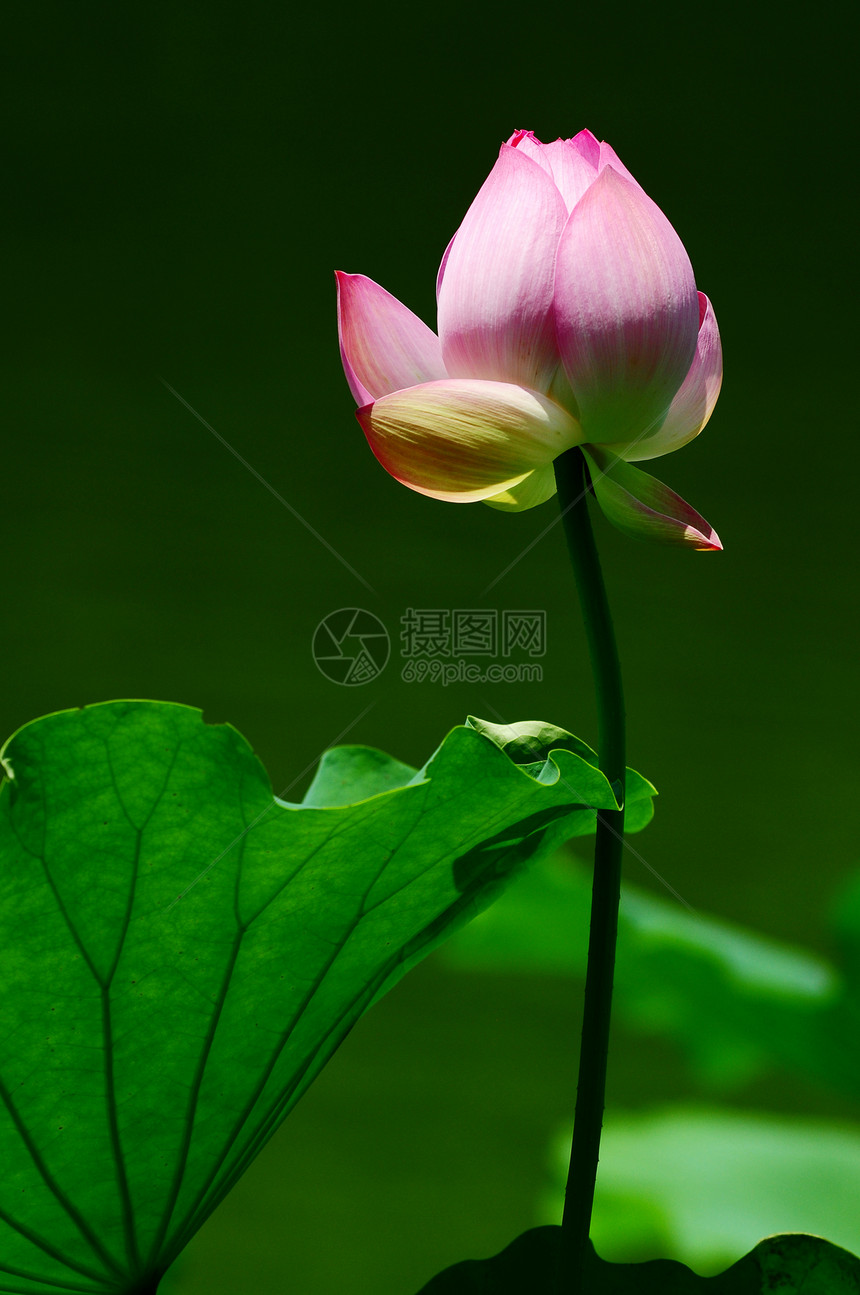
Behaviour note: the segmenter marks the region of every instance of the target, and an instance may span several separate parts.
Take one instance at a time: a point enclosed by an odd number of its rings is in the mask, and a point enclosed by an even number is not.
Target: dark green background
[[[587,126],[610,142],[680,232],[722,327],[727,377],[715,417],[698,442],[652,467],[711,520],[726,546],[718,557],[645,548],[598,524],[627,678],[631,761],[661,788],[657,820],[636,846],[692,905],[827,951],[825,907],[856,862],[856,347],[846,266],[856,241],[847,6],[823,4],[793,18],[748,6],[559,6],[277,7],[250,1],[225,7],[186,3],[21,5],[7,27],[6,237],[2,542],[5,574],[2,717],[5,735],[38,714],[117,696],[190,702],[247,735],[282,790],[297,798],[319,753],[343,733],[418,764],[469,710],[495,719],[546,718],[595,739],[591,683],[557,525],[488,594],[481,593],[555,517],[552,503],[519,516],[428,501],[388,479],[365,446],[336,354],[333,269],[367,273],[433,323],[433,282],[441,253],[511,130],[529,126],[545,141]],[[231,1201],[191,1248],[182,1291],[409,1294],[440,1265],[500,1247],[530,1221],[550,1134],[571,1107],[577,1005],[564,983],[453,978],[437,961],[415,973],[361,1025]],[[320,676],[309,654],[313,629],[327,612],[358,603],[384,619],[395,638],[406,607],[546,608],[549,641],[542,684],[446,687],[400,683],[398,658],[364,689],[341,689]],[[611,1074],[611,1102],[629,1107],[692,1091],[672,1050],[620,1037]],[[161,375],[375,588],[368,591],[158,382]],[[825,1095],[777,1080],[738,1099],[824,1113],[837,1109]],[[627,875],[645,887],[657,884],[631,856]]]

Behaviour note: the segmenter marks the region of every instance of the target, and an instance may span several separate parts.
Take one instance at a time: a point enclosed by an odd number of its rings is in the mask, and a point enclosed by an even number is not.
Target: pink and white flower
[[[433,498],[519,510],[535,506],[555,494],[553,459],[577,444],[587,455],[596,498],[610,519],[626,533],[708,550],[721,548],[718,536],[703,518],[658,480],[629,465],[677,450],[703,430],[717,401],[722,375],[721,341],[708,297],[697,291],[689,258],[677,233],[606,143],[584,130],[573,138],[544,145],[529,131],[517,131],[506,144],[446,251],[437,280],[438,334],[366,276],[337,273],[339,333],[344,372],[358,406],[357,417],[378,460],[402,484]]]

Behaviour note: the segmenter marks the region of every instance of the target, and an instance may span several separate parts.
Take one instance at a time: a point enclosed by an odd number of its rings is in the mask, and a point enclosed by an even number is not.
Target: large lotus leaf
[[[712,1085],[731,1086],[745,1081],[762,1068],[778,1063],[855,1094],[860,1090],[860,994],[825,959],[713,917],[685,910],[677,900],[656,898],[625,881],[620,906],[614,1006],[619,1018],[636,1029],[671,1035],[685,1048],[698,1072]],[[528,872],[512,896],[506,896],[453,940],[445,955],[456,966],[481,970],[527,970],[584,975],[590,902],[590,882],[587,870],[569,860],[551,859]],[[841,928],[846,949],[855,941],[856,958],[860,961],[860,922],[853,927],[846,919]]]
[[[563,746],[525,770],[488,735],[466,726],[452,731],[421,773],[364,747],[329,752],[303,806],[275,799],[268,778],[246,742],[229,726],[206,726],[197,710],[163,703],[118,702],[44,717],[20,730],[2,751],[8,777],[0,798],[0,1292],[152,1292],[160,1275],[255,1157],[366,1007],[448,932],[493,898],[509,877],[567,837],[593,830],[596,808],[615,808],[613,790],[590,761]]]
[[[725,1272],[711,1277],[700,1276],[674,1260],[655,1260],[638,1264],[609,1264],[589,1249],[584,1287],[588,1295],[777,1295],[857,1295],[860,1290],[860,1259],[818,1237],[799,1234],[786,1234],[767,1238]],[[465,1261],[445,1270],[422,1288],[418,1295],[557,1295],[556,1273],[561,1227],[548,1226],[527,1231],[497,1256],[484,1260]]]

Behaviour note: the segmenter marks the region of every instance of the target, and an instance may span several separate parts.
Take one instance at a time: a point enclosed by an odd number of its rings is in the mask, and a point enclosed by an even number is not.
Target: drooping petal
[[[634,538],[706,551],[718,551],[723,548],[718,536],[709,523],[678,495],[658,480],[607,452],[606,448],[589,445],[585,451],[595,495],[605,515],[622,532]]]
[[[580,410],[585,433],[590,442],[609,443],[632,440],[660,426],[691,365],[696,346],[699,310],[692,268],[682,242],[662,212],[642,190],[607,165],[572,211],[560,241],[556,268],[555,311],[560,354]]]
[[[518,148],[503,144],[498,161],[470,207],[451,246],[439,292],[439,332],[445,365],[450,376],[511,382],[545,391],[558,362],[552,316],[553,280],[556,248],[567,215],[563,200],[551,176]]]
[[[551,464],[534,470],[521,480],[518,484],[495,496],[484,500],[488,506],[504,511],[517,512],[526,510],[541,504],[555,495],[557,488],[554,469]]]
[[[378,460],[391,475],[412,489],[435,498],[467,503],[499,495],[519,484],[533,470],[551,463],[556,456],[582,439],[579,426],[568,413],[541,393],[512,384],[466,379],[452,379],[424,384],[391,394],[357,411],[357,417]]]
[[[346,377],[354,398],[362,406],[388,393],[446,376],[439,340],[429,327],[387,291],[366,276],[336,272],[338,291],[338,321],[341,356]]]
[[[700,322],[696,353],[688,374],[670,407],[664,423],[652,436],[624,447],[623,457],[629,461],[643,461],[664,455],[682,447],[696,437],[708,422],[718,398],[722,381],[722,355],[719,331],[711,303],[704,293],[699,292]]]
[[[561,193],[568,212],[570,212],[597,176],[597,169],[571,142],[560,139],[544,147],[544,155],[551,165],[553,177]]]

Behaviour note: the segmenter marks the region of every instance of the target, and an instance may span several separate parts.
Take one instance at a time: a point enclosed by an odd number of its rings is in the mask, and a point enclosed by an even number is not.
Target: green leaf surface
[[[850,1124],[708,1108],[676,1106],[653,1112],[606,1116],[590,1237],[601,1254],[616,1263],[658,1254],[683,1261],[701,1272],[718,1272],[762,1236],[784,1230],[825,1235],[852,1252],[860,1251],[860,1127]],[[570,1145],[570,1128],[559,1137],[554,1160],[556,1186],[545,1217],[556,1222],[561,1216]]]
[[[486,735],[495,743],[517,764],[527,770],[540,781],[553,780],[553,763],[549,758],[551,752],[568,751],[593,766],[597,766],[598,755],[582,740],[553,725],[540,721],[523,721],[507,725],[491,723],[469,715],[467,725]],[[626,774],[625,832],[638,832],[653,818],[653,798],[657,793],[652,784],[635,771],[628,768]]]
[[[656,898],[625,881],[622,892],[613,1006],[619,1017],[635,1029],[672,1036],[685,1048],[697,1073],[713,1087],[730,1087],[742,1083],[769,1066],[780,1064],[855,1095],[860,1089],[860,993],[827,960],[715,918],[685,910],[677,900]],[[551,859],[531,871],[515,890],[456,937],[445,952],[449,962],[466,970],[525,970],[584,975],[590,901],[590,880],[587,869],[568,859]],[[841,929],[846,948],[857,939],[856,953],[860,958],[860,930],[846,918]]]
[[[365,747],[329,752],[303,806],[279,802],[251,748],[231,726],[206,726],[197,710],[160,702],[116,702],[45,717],[18,731],[2,751],[8,776],[0,798],[0,1291],[146,1292],[256,1156],[363,1011],[450,931],[491,900],[510,877],[568,837],[593,831],[596,808],[614,808],[613,790],[590,761],[564,747],[547,754],[535,771],[514,764],[498,743],[473,728],[455,728],[420,774]]]
[[[415,769],[373,748],[348,745],[330,749],[323,755],[313,780],[301,803],[308,807],[335,807],[347,805],[405,786],[421,775]]]
[[[589,1295],[777,1295],[856,1295],[860,1290],[860,1259],[818,1237],[790,1234],[766,1238],[728,1270],[713,1277],[701,1277],[682,1264],[669,1260],[655,1260],[639,1264],[612,1264],[589,1252],[585,1288]],[[561,1228],[548,1226],[527,1231],[497,1256],[484,1260],[464,1261],[442,1272],[423,1287],[417,1295],[556,1295],[555,1277]]]

